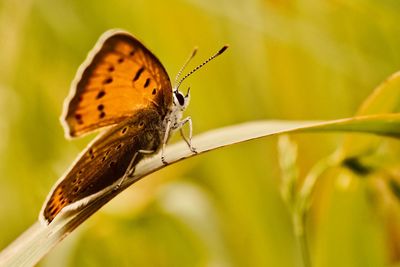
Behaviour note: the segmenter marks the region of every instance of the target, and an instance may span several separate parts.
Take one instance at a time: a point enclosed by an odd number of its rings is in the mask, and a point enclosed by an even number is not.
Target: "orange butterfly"
[[[139,41],[129,33],[118,30],[112,30],[103,34],[94,48],[80,67],[72,84],[70,94],[65,103],[62,119],[67,137],[77,137],[107,126],[111,127],[98,136],[78,158],[67,172],[55,185],[48,197],[42,209],[40,220],[45,223],[50,223],[61,211],[74,210],[100,195],[111,186],[118,187],[124,179],[132,174],[137,163],[147,155],[153,154],[162,149],[161,158],[165,165],[164,149],[172,131],[180,129],[182,136],[192,151],[197,152],[191,144],[192,132],[192,123],[190,117],[181,120],[183,112],[189,104],[190,98],[189,89],[185,96],[178,90],[183,80],[214,58],[226,50],[226,45],[218,52],[178,81],[179,76],[189,61],[195,55],[196,49],[178,73],[176,80],[176,86],[172,88],[168,74],[158,59]],[[189,139],[183,135],[182,125],[189,123]]]

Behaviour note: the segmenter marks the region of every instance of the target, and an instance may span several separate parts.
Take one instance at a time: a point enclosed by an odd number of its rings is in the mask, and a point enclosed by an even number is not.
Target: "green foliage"
[[[346,1],[210,1],[52,1],[44,0],[22,1],[5,0],[0,3],[0,140],[0,247],[4,248],[35,221],[47,193],[79,152],[93,136],[72,142],[65,141],[58,118],[71,81],[78,66],[101,33],[110,28],[124,28],[137,36],[158,56],[173,77],[194,45],[200,46],[198,61],[228,42],[231,50],[190,79],[186,85],[192,87],[192,102],[186,114],[192,116],[195,134],[218,127],[257,119],[324,120],[378,114],[375,121],[344,126],[373,130],[382,134],[400,129],[392,123],[397,115],[378,115],[398,112],[400,88],[398,73],[372,91],[381,81],[399,69],[398,15],[400,6],[397,1],[374,1],[368,0]],[[177,164],[148,177],[118,196],[64,241],[41,262],[39,266],[111,266],[301,266],[302,262],[292,227],[293,220],[308,239],[309,256],[314,266],[394,266],[400,262],[399,242],[400,212],[398,204],[400,147],[397,139],[363,134],[321,133],[300,133],[280,141],[280,154],[275,150],[276,138],[264,139],[217,151]]]

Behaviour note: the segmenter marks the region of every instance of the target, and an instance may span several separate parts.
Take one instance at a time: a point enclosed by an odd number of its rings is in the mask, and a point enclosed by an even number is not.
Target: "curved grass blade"
[[[203,133],[193,138],[193,143],[199,153],[195,154],[188,150],[186,143],[182,142],[168,146],[165,155],[167,161],[171,164],[213,150],[238,143],[269,136],[286,133],[328,132],[335,131],[358,132],[400,138],[400,114],[387,114],[359,117],[325,122],[301,121],[259,121],[230,126]],[[77,227],[105,204],[133,183],[158,170],[165,167],[160,159],[160,155],[156,155],[139,163],[134,174],[133,178],[125,180],[118,190],[112,190],[77,211],[62,214],[48,226],[42,226],[37,222],[5,249],[0,254],[0,266],[30,266],[34,265],[51,250],[54,246],[65,238]]]

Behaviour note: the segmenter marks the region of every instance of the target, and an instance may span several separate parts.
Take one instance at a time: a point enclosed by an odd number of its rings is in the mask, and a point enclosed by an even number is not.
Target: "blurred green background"
[[[209,56],[224,44],[230,44],[230,50],[188,80],[184,87],[191,86],[192,100],[186,114],[192,117],[196,133],[227,125],[258,119],[278,119],[325,120],[352,116],[363,101],[381,81],[400,68],[400,39],[399,24],[400,2],[396,0],[332,0],[328,1],[314,0],[288,1],[282,0],[206,0],[138,1],[128,0],[100,1],[0,0],[0,248],[4,248],[35,221],[49,190],[94,135],[72,142],[65,140],[59,121],[63,103],[77,68],[102,32],[111,28],[123,28],[137,36],[161,60],[171,76],[175,75],[194,46],[201,48],[192,67]],[[301,255],[292,230],[291,217],[280,195],[280,172],[275,138],[266,138],[212,152],[166,168],[135,184],[99,211],[40,262],[40,266],[301,266]],[[400,239],[390,239],[391,234],[399,232],[398,224],[379,213],[373,204],[365,180],[327,174],[318,186],[307,228],[310,244],[311,258],[315,266],[399,266]],[[343,139],[343,134],[306,134],[292,137],[299,146],[299,166],[301,175],[305,173],[320,159],[332,153]]]

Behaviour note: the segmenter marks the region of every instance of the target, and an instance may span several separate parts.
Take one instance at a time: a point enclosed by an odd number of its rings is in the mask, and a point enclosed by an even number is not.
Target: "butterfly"
[[[192,122],[190,117],[182,118],[183,111],[187,108],[190,101],[190,89],[185,95],[178,89],[184,80],[211,60],[224,52],[228,46],[224,46],[216,53],[179,80],[180,74],[196,53],[196,49],[179,71],[173,87],[165,69],[156,56],[138,40],[128,32],[120,30],[111,30],[104,33],[77,72],[76,76],[72,83],[69,95],[65,101],[63,114],[61,118],[67,138],[79,137],[94,131],[105,128],[103,132],[82,152],[68,170],[55,185],[46,199],[39,217],[40,221],[48,225],[62,211],[71,211],[83,206],[100,195],[111,187],[118,187],[124,179],[129,178],[133,173],[137,164],[145,157],[156,153],[161,149],[161,160],[165,165],[164,149],[172,132],[179,129],[183,138],[192,152],[197,153],[191,142],[192,134]],[[182,128],[185,124],[189,124],[189,138],[185,137]]]

